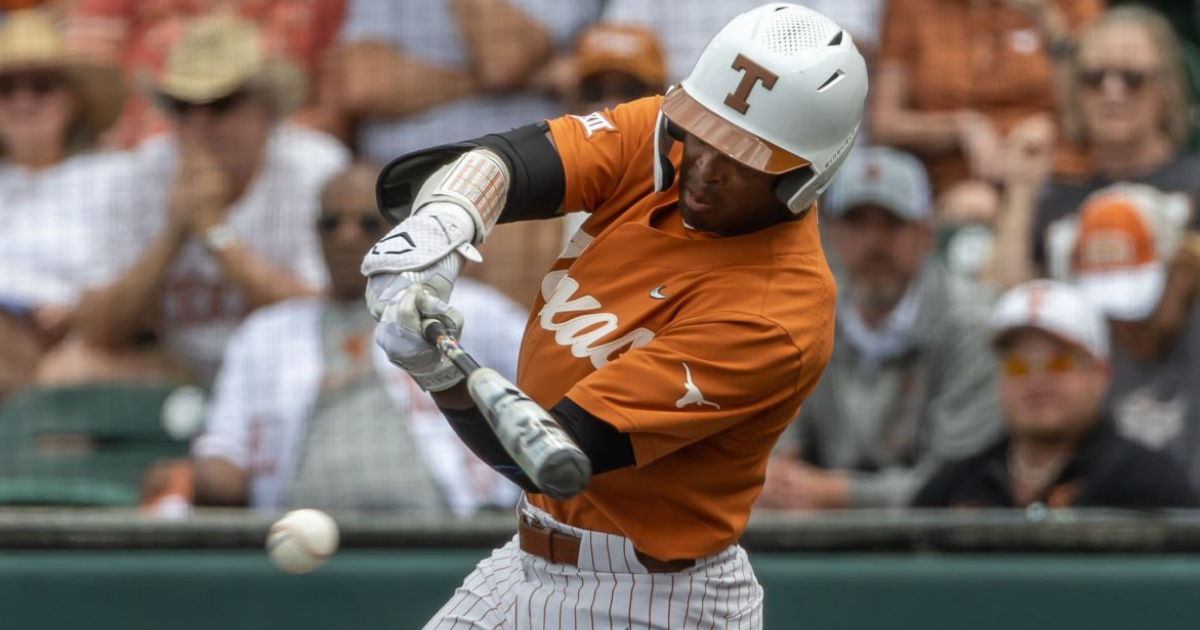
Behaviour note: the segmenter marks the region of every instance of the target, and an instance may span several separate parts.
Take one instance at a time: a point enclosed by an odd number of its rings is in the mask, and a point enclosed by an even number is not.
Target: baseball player
[[[517,537],[480,563],[426,628],[761,628],[762,592],[738,540],[761,487],[770,450],[819,377],[832,351],[835,287],[821,248],[814,203],[855,142],[867,89],[865,63],[846,32],[824,16],[795,5],[774,2],[736,17],[713,38],[689,76],[662,97],[647,98],[584,116],[568,116],[458,144],[432,148],[395,159],[380,175],[377,193],[382,212],[398,225],[364,258],[368,305],[381,322],[375,336],[390,358],[433,394],[460,438],[486,461],[525,489]],[[462,320],[448,304],[457,273],[497,222],[539,219],[579,210],[589,216],[543,280],[527,325],[518,364],[518,386],[550,412],[589,458],[594,476],[586,490],[562,502],[538,493],[500,444],[465,392],[462,375],[417,331],[421,317],[436,316],[455,326]]]

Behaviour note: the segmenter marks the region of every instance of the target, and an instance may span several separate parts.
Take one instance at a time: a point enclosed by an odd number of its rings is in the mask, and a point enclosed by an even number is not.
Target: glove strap
[[[464,380],[465,376],[446,357],[442,357],[436,369],[432,372],[419,374],[409,372],[415,382],[426,392],[438,392],[450,389]],[[397,366],[404,369],[403,365],[393,362]]]

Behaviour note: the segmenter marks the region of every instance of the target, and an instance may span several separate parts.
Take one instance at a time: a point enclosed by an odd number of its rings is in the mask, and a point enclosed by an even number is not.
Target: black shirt
[[[1111,420],[1105,418],[1083,437],[1073,457],[1039,498],[1040,502],[1052,508],[1073,507],[1102,507],[1143,509],[1200,507],[1200,500],[1190,487],[1184,473],[1166,455],[1151,451],[1118,435]],[[946,463],[940,467],[917,494],[913,502],[913,507],[965,507],[998,508],[1018,507],[1013,497],[1007,463],[1009,439],[1005,437],[971,458]]]
[[[1032,253],[1035,262],[1045,270],[1048,258],[1046,237],[1049,226],[1054,222],[1075,213],[1086,197],[1097,190],[1117,182],[1098,175],[1081,184],[1050,183],[1042,192],[1038,204],[1033,230],[1034,247]],[[1195,207],[1200,200],[1200,153],[1186,153],[1175,157],[1171,161],[1141,177],[1133,178],[1128,181],[1150,185],[1165,192],[1186,192]],[[1200,228],[1200,211],[1195,216],[1195,227]]]

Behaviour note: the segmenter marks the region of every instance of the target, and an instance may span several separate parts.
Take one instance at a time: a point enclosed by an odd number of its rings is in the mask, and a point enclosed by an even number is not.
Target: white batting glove
[[[420,387],[426,391],[435,392],[451,388],[463,380],[464,376],[437,348],[424,339],[422,321],[434,317],[443,323],[451,334],[457,337],[463,326],[463,316],[459,311],[440,299],[428,288],[418,284],[411,284],[393,301],[385,309],[375,332],[375,341],[385,352],[391,362],[410,374]]]
[[[443,209],[436,203],[422,208],[421,212],[402,221],[375,245],[364,258],[360,271],[368,278],[366,297],[368,308],[376,320],[381,320],[385,309],[413,284],[427,285],[442,301],[448,300],[457,276],[468,260],[479,262],[482,258],[471,243],[473,228],[470,218],[456,206]]]

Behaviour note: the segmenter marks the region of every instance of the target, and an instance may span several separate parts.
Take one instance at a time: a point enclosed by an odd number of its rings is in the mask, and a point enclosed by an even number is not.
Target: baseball
[[[336,551],[339,541],[338,527],[333,519],[324,512],[313,509],[300,509],[288,513],[270,527],[266,542],[266,547],[270,560],[280,569],[288,573],[299,574],[310,572],[320,566]]]

